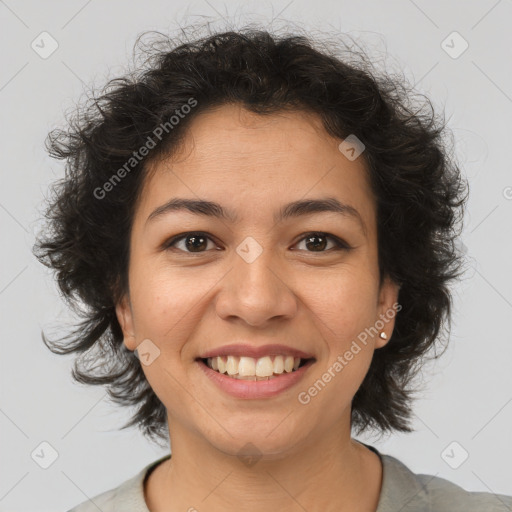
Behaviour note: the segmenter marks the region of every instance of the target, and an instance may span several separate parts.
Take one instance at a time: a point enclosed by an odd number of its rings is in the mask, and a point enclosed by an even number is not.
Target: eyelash
[[[313,253],[317,252],[321,254],[323,253],[327,253],[334,250],[335,251],[343,250],[348,251],[352,249],[345,241],[329,233],[321,232],[309,232],[302,235],[302,237],[295,245],[303,241],[311,236],[322,236],[330,239],[335,242],[335,247],[328,250],[320,251],[307,251],[305,252]],[[213,242],[215,242],[211,236],[207,233],[198,231],[200,232],[188,232],[177,235],[171,238],[164,243],[162,248],[165,250],[176,250],[172,246],[177,242],[188,237],[188,236],[193,235],[203,236]],[[208,251],[200,251],[195,253],[181,250],[182,249],[176,249],[187,254],[202,254]]]

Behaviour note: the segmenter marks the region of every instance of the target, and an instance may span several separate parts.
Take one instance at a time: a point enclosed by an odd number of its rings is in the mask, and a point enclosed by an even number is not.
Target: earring
[[[380,332],[379,337],[384,340],[387,340],[388,337],[385,332]]]

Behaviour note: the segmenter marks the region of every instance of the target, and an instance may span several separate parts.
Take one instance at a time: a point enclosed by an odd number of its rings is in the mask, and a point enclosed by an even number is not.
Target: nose
[[[264,251],[256,260],[249,263],[237,255],[234,259],[234,267],[222,281],[223,285],[217,297],[216,306],[217,314],[225,320],[235,317],[243,320],[246,324],[256,327],[263,326],[274,318],[289,319],[294,317],[298,308],[297,298],[287,282],[285,272],[279,270],[273,261],[272,255]]]

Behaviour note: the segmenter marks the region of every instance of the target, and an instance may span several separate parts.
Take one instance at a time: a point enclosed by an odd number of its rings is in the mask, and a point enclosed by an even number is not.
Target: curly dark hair
[[[363,156],[377,202],[378,255],[381,283],[386,275],[401,286],[398,298],[402,308],[396,318],[393,336],[383,348],[375,351],[368,373],[352,401],[352,423],[360,433],[370,427],[381,431],[410,431],[412,381],[431,349],[444,339],[444,327],[451,326],[452,298],[448,283],[462,274],[463,255],[455,241],[461,230],[468,189],[444,135],[447,131],[445,119],[436,114],[430,100],[414,90],[405,77],[377,71],[363,49],[340,45],[342,38],[315,45],[314,39],[298,32],[279,36],[253,28],[207,34],[201,38],[177,41],[160,33],[143,51],[144,63],[121,78],[114,79],[70,116],[66,130],[52,130],[45,144],[52,157],[66,160],[65,177],[54,184],[45,215],[47,222],[33,249],[38,260],[55,271],[61,294],[74,311],[83,318],[74,331],[58,341],[49,341],[42,331],[43,342],[56,354],[78,353],[71,374],[76,381],[92,385],[106,385],[110,397],[119,404],[138,407],[124,428],[137,425],[151,441],[168,440],[166,409],[149,385],[137,357],[125,347],[114,307],[128,289],[129,241],[135,206],[149,171],[148,163],[159,157],[169,157],[182,141],[189,121],[208,109],[234,102],[261,116],[285,110],[313,112],[320,117],[328,134],[343,139],[354,133],[365,145]],[[134,164],[134,151],[145,145],[159,127],[166,124],[193,97],[197,105],[171,129],[167,129],[154,149]],[[124,167],[123,179],[111,180]],[[111,182],[111,193],[99,193]],[[128,171],[125,163],[132,159],[132,169]],[[426,101],[414,103],[415,95]]]

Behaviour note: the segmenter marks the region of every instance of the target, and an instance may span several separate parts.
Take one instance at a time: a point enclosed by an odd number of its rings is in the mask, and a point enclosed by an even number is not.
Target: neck
[[[303,444],[286,454],[281,453],[277,456],[262,454],[261,458],[250,460],[221,452],[202,437],[197,437],[174,423],[171,435],[172,457],[157,466],[147,479],[145,486],[145,498],[150,512],[199,511],[204,510],[230,512],[242,510],[249,512],[264,510],[299,511],[372,512],[376,511],[381,489],[382,467],[378,455],[350,437],[350,433],[329,435]]]

